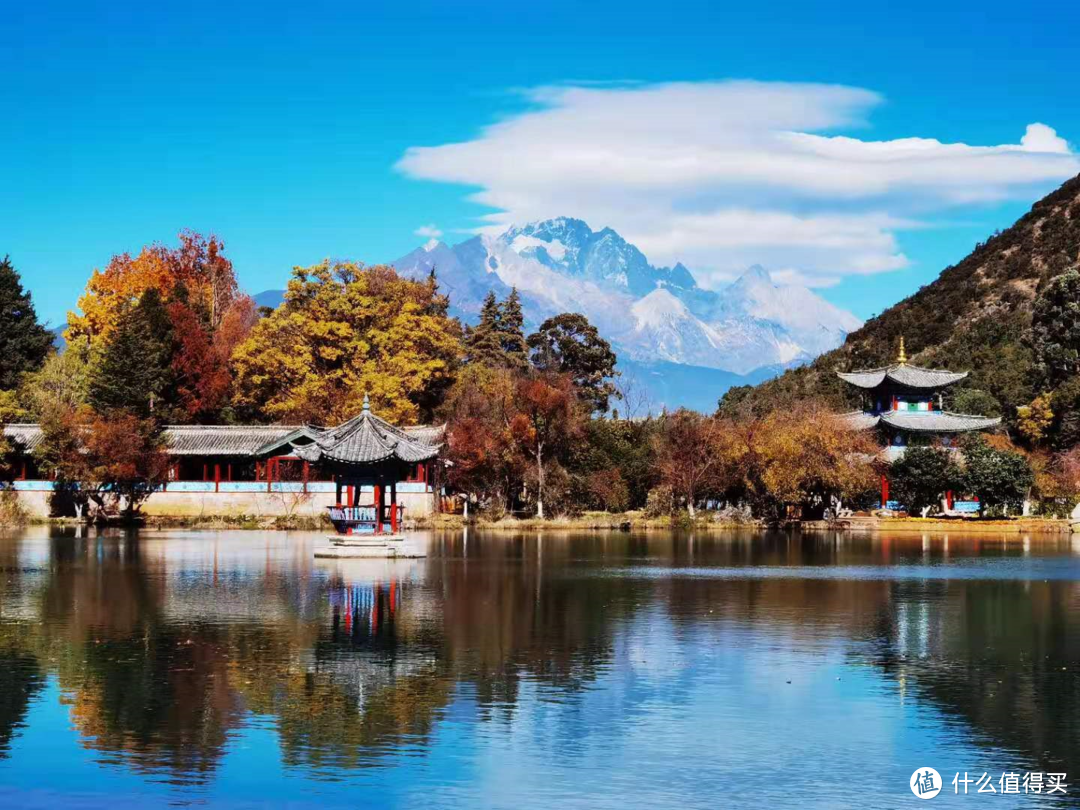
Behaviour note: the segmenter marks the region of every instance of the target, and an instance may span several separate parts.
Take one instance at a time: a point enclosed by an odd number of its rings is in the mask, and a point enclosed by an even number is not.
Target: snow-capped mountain
[[[502,298],[515,286],[521,294],[527,322],[533,328],[549,316],[569,311],[586,314],[622,357],[641,363],[676,363],[745,374],[764,367],[777,368],[798,364],[839,345],[861,322],[851,314],[832,305],[805,287],[775,284],[764,269],[754,266],[728,288],[716,292],[699,287],[690,271],[680,263],[671,268],[652,266],[642,252],[609,228],[594,232],[581,220],[563,217],[511,228],[497,236],[476,236],[452,247],[442,243],[418,249],[392,263],[405,276],[419,278],[435,269],[457,315],[473,322],[489,289]]]

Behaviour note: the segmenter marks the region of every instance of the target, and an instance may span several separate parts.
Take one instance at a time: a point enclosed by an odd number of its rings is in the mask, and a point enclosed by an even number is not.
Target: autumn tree
[[[510,432],[525,454],[529,456],[534,463],[537,517],[544,519],[545,484],[551,473],[566,474],[557,459],[560,452],[580,434],[584,416],[578,402],[572,380],[566,375],[548,375],[532,374],[519,379],[516,388],[514,405],[516,412],[510,422]]]
[[[607,412],[609,399],[616,391],[611,381],[617,374],[615,370],[616,356],[612,351],[609,343],[600,336],[598,331],[585,316],[575,313],[564,313],[544,321],[537,332],[529,336],[528,345],[532,352],[532,364],[543,372],[570,375],[582,399],[589,402],[595,412]]]
[[[876,457],[880,448],[871,432],[854,430],[844,418],[819,401],[804,401],[792,407],[776,410],[767,415],[754,433],[756,446],[753,455],[761,470],[760,481],[764,487],[763,493],[774,506],[774,516],[781,517],[779,507],[799,506],[811,514],[821,513],[835,499],[841,500],[861,494],[872,488],[877,478]]]
[[[1051,407],[1051,396],[1048,392],[1038,395],[1030,404],[1017,407],[1016,428],[1033,447],[1039,445],[1046,436],[1054,421],[1054,414]]]
[[[135,258],[126,253],[114,256],[104,270],[94,270],[83,294],[78,301],[79,312],[70,312],[65,337],[69,343],[85,335],[95,344],[108,338],[126,311],[136,304],[146,290],[156,289],[164,302],[168,303],[176,290],[184,290],[189,304],[205,318],[210,330],[215,331],[240,293],[232,264],[225,256],[223,243],[215,236],[205,237],[192,231],[181,231],[178,248],[157,244],[144,247]]]
[[[447,483],[451,488],[477,498],[480,503],[508,504],[512,492],[518,489],[525,459],[510,433],[510,425],[515,413],[516,377],[507,369],[471,362],[463,368],[440,409],[440,416],[447,421]]]
[[[145,499],[167,479],[169,460],[161,428],[152,420],[121,411],[100,415],[85,407],[80,409],[57,408],[49,411],[41,421],[42,438],[34,452],[39,467],[54,477],[56,494],[73,500],[79,515],[87,505],[94,509],[98,517],[118,516],[130,520],[136,515]]]
[[[131,333],[121,336],[119,347],[112,347],[120,327],[151,290],[166,312],[169,322],[160,321],[162,338],[169,336],[169,356],[160,358],[172,379],[166,392],[168,399],[164,412],[159,397],[154,400],[157,414],[175,421],[217,421],[231,394],[230,360],[234,348],[245,339],[257,317],[252,299],[240,293],[231,262],[224,255],[221,240],[186,231],[180,233],[178,248],[155,244],[144,248],[134,259],[126,253],[114,257],[104,271],[94,272],[79,303],[80,313],[69,313],[69,327],[66,333],[69,344],[89,343],[95,355],[131,356]],[[147,336],[152,343],[158,339],[157,332]]]
[[[720,451],[721,425],[718,420],[687,409],[681,409],[662,418],[659,432],[654,439],[656,464],[661,482],[671,488],[678,498],[684,501],[691,518],[695,516],[698,503],[706,492],[716,490],[717,476],[725,459]]]
[[[372,408],[392,422],[409,424],[430,416],[452,382],[462,351],[459,323],[447,315],[448,302],[432,279],[422,282],[401,279],[391,267],[325,261],[309,268],[295,268],[282,304],[269,316],[261,320],[233,353],[234,404],[241,413],[261,419],[338,423],[360,412],[365,392],[370,395]]]
[[[180,294],[169,304],[168,310],[175,341],[171,362],[171,370],[175,380],[175,396],[179,420],[211,421],[221,413],[231,396],[232,377],[230,365],[232,355],[238,345],[245,340],[259,319],[253,299],[247,296],[238,296],[224,312],[216,330],[211,331],[208,324],[188,302],[186,295]]]
[[[40,368],[49,353],[53,343],[53,334],[38,322],[34,305],[30,293],[23,288],[20,278],[9,258],[5,257],[0,263],[0,390],[11,390],[17,386],[22,375]]]

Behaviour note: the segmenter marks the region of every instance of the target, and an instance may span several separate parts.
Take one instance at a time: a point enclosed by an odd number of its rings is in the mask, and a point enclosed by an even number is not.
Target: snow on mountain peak
[[[776,284],[766,269],[755,264],[725,290],[715,291],[699,288],[692,274],[681,262],[670,268],[652,266],[641,251],[609,227],[594,232],[586,222],[570,217],[557,217],[508,228],[498,236],[477,236],[451,248],[441,243],[416,250],[393,264],[404,275],[418,278],[436,267],[440,282],[450,294],[453,310],[467,321],[473,320],[489,290],[504,298],[511,286],[519,288],[529,329],[560,312],[580,312],[590,319],[620,355],[642,362],[666,361],[743,373],[760,368],[801,362],[842,343],[847,333],[862,325],[858,319],[802,286]]]

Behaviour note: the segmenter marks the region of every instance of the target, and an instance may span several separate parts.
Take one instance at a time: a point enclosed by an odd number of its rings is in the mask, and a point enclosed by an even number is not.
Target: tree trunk
[[[469,496],[467,493],[464,499],[464,510],[463,517],[467,522],[469,515]]]
[[[687,498],[687,502],[688,512],[691,519],[694,519],[696,515],[695,511],[694,498],[692,493],[690,493]]]
[[[537,517],[544,520],[543,495],[543,478],[542,455],[542,443],[538,443],[537,450],[538,478],[538,492]]]

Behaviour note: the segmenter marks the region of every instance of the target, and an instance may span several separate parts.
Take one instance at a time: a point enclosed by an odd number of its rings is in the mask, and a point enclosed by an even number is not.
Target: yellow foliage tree
[[[844,419],[819,402],[808,401],[758,417],[719,418],[720,430],[715,444],[721,489],[747,499],[759,514],[782,519],[788,506],[809,506],[811,513],[827,506],[831,497],[852,497],[873,488],[877,471],[875,458],[880,450],[871,433],[853,430]]]
[[[267,420],[336,424],[359,413],[365,393],[370,396],[373,409],[392,422],[406,425],[428,417],[451,382],[463,350],[459,323],[447,316],[447,298],[439,294],[434,279],[422,283],[400,278],[391,267],[326,261],[308,268],[295,268],[282,305],[261,321],[233,353],[234,403],[239,413]]]
[[[1038,445],[1045,436],[1053,421],[1054,414],[1051,409],[1051,397],[1049,393],[1039,394],[1029,405],[1017,407],[1017,427],[1020,433],[1034,445]]]

